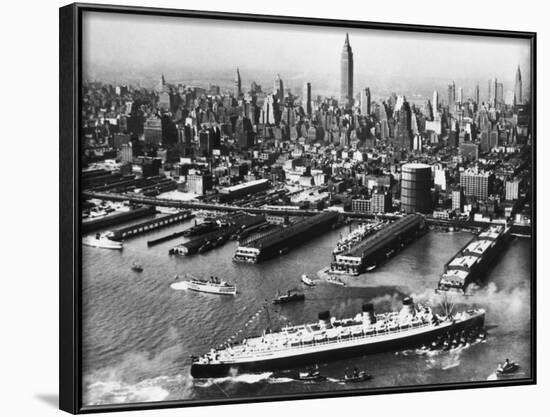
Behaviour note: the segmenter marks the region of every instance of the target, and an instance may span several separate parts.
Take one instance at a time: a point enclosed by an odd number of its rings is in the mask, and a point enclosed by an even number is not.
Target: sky
[[[394,31],[336,28],[310,26],[257,23],[110,13],[86,12],[83,18],[83,66],[85,78],[116,82],[149,78],[160,79],[160,73],[165,73],[167,81],[199,84],[217,81],[222,85],[230,85],[234,77],[236,66],[240,68],[244,86],[254,81],[266,84],[269,89],[278,73],[288,86],[295,88],[311,80],[313,92],[338,95],[340,56],[347,31],[354,54],[355,92],[368,85],[373,92],[399,91],[429,93],[437,88],[443,97],[445,85],[455,80],[457,87],[463,87],[465,95],[473,95],[474,86],[479,83],[482,95],[487,89],[488,79],[495,77],[504,83],[505,91],[512,90],[516,69],[520,65],[524,82],[524,91],[528,90],[530,51],[529,40],[453,35],[428,34]]]

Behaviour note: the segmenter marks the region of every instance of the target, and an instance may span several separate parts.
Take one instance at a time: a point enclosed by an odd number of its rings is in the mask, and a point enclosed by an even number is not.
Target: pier
[[[244,213],[238,213],[231,216],[227,216],[217,219],[215,223],[218,223],[216,229],[211,229],[188,241],[174,247],[169,250],[169,255],[190,255],[205,252],[225,244],[229,239],[250,228],[254,228],[259,225],[266,224],[264,216],[255,216]],[[181,235],[185,235],[184,231]]]
[[[335,212],[322,212],[313,217],[300,220],[297,222],[286,227],[269,232],[257,238],[251,239],[240,244],[237,249],[233,259],[238,262],[257,263],[269,258],[286,253],[292,248],[332,228],[339,221],[339,214]]]
[[[156,210],[154,206],[143,206],[129,211],[119,212],[114,214],[110,214],[100,218],[86,220],[82,222],[82,233],[85,234],[89,233],[115,225],[117,225],[145,217],[151,216],[155,214]]]
[[[182,212],[153,219],[137,224],[113,230],[111,239],[116,240],[121,240],[165,227],[177,223],[182,222],[195,216],[189,211],[184,211]]]
[[[341,274],[358,275],[368,269],[376,267],[386,259],[392,256],[399,250],[411,242],[420,234],[426,230],[424,218],[422,215],[411,214],[389,224],[348,251],[335,256],[335,260],[331,265],[329,273],[336,274]]]

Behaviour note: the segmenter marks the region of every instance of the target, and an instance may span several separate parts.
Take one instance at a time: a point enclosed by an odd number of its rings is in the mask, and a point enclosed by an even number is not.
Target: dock
[[[82,223],[82,233],[85,234],[94,232],[98,230],[128,222],[145,217],[151,216],[156,213],[156,207],[147,205],[132,210],[110,214],[100,218],[85,220]]]
[[[111,239],[116,240],[122,240],[155,230],[174,224],[182,222],[192,218],[194,215],[189,211],[182,211],[182,212],[157,218],[133,225],[128,226],[113,230]]]
[[[390,223],[367,238],[357,245],[353,246],[350,250],[335,256],[335,260],[331,264],[329,273],[334,274],[339,274],[358,275],[366,271],[376,267],[414,240],[421,234],[426,231],[426,225],[423,216],[416,214],[410,214]]]
[[[339,214],[335,212],[330,212],[326,211],[309,218],[302,219],[286,227],[274,230],[240,243],[233,258],[235,262],[257,263],[275,256],[285,254],[294,247],[311,239],[335,226],[339,220]]]
[[[205,252],[225,244],[229,239],[245,231],[250,228],[254,228],[259,225],[266,224],[265,216],[256,216],[243,213],[238,213],[231,216],[225,216],[221,217],[215,221],[210,222],[216,223],[217,227],[199,235],[188,241],[174,247],[169,250],[169,255],[190,255]],[[187,236],[186,231],[181,234]]]
[[[489,265],[499,254],[510,233],[510,228],[505,225],[491,225],[485,229],[473,238],[454,255],[445,265],[436,290],[438,292],[445,292],[449,291],[465,294],[468,286],[472,283],[480,284]]]

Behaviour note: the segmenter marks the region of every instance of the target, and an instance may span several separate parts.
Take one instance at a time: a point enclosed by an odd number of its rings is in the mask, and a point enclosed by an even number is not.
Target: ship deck
[[[477,312],[464,312],[455,315],[452,320],[438,317],[439,324],[432,323],[432,314],[400,321],[398,313],[388,313],[384,321],[378,321],[373,325],[367,324],[351,319],[335,322],[334,327],[322,328],[317,324],[309,324],[287,328],[280,332],[268,334],[244,340],[240,343],[220,350],[213,350],[197,359],[197,364],[235,364],[295,356],[336,349],[357,346],[364,344],[382,342],[405,337],[409,337],[441,329],[483,315],[485,311],[481,310]]]

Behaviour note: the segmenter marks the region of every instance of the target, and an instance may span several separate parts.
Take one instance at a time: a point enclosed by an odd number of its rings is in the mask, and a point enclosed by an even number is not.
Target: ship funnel
[[[405,316],[405,315],[409,315],[414,316],[415,314],[415,310],[413,301],[411,297],[406,297],[403,301],[403,306],[400,312],[400,315]]]
[[[376,318],[374,312],[374,307],[372,303],[366,303],[368,304],[363,304],[362,309],[362,318],[363,324],[373,324],[376,322]]]
[[[320,328],[323,329],[330,328],[331,326],[330,315],[330,311],[323,311],[318,314]]]

